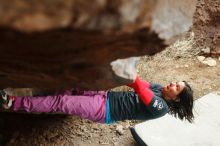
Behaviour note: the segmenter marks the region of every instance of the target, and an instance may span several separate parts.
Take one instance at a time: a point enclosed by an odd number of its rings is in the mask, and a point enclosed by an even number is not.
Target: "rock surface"
[[[162,50],[165,46],[162,40],[158,38],[156,34],[146,29],[131,34],[129,33],[124,34],[96,32],[92,31],[84,31],[69,29],[60,29],[43,32],[27,34],[22,33],[9,29],[0,29],[1,36],[0,37],[0,51],[1,49],[0,58],[0,87],[3,88],[11,87],[18,88],[24,87],[33,88],[51,88],[62,89],[70,88],[99,89],[106,89],[125,84],[126,80],[115,75],[112,70],[110,63],[119,58],[125,58],[133,56],[138,56],[146,54],[152,55]]]
[[[169,40],[183,32],[188,30],[192,23],[192,17],[195,10],[195,0],[176,1],[174,0],[162,0],[158,1],[150,0],[138,0],[134,1],[120,0],[95,0],[91,1],[73,0],[56,0],[52,1],[48,0],[43,1],[33,0],[29,1],[25,0],[0,0],[0,26],[5,27],[0,29],[0,69],[0,88],[13,87],[52,88],[60,89],[78,87],[86,89],[106,89],[125,84],[127,80],[115,75],[111,68],[110,63],[115,60],[135,56],[152,55],[165,49],[164,40]]]
[[[83,29],[108,31],[110,29],[115,29],[129,32],[133,32],[147,27],[158,33],[161,38],[166,39],[170,39],[174,36],[188,30],[192,23],[192,19],[196,4],[196,0],[186,0],[182,1],[168,0],[161,0],[157,1],[151,0],[137,0],[133,1],[123,0],[95,0],[89,1],[83,0],[57,0],[49,1],[51,0],[42,1],[34,0],[30,1],[22,0],[0,0],[0,18],[1,16],[0,25],[5,26],[9,26],[25,32],[40,31],[56,28],[61,28],[69,26],[71,27]]]

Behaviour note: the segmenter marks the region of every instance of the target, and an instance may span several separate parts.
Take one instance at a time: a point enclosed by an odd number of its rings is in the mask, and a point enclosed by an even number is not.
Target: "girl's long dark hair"
[[[172,101],[168,102],[169,109],[169,113],[182,120],[185,119],[192,123],[194,118],[193,111],[193,91],[190,86],[186,81],[182,81],[185,83],[185,86],[183,90],[177,97],[179,100],[178,102]]]

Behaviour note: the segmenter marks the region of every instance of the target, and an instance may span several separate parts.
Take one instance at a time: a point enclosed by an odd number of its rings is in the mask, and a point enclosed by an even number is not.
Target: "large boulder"
[[[0,88],[11,87],[23,87],[46,88],[65,88],[76,87],[92,89],[106,89],[121,85],[128,82],[124,79],[115,75],[110,64],[113,61],[119,58],[126,58],[132,56],[138,56],[146,54],[154,54],[165,47],[162,40],[158,38],[156,34],[145,30],[140,31],[130,34],[122,34],[110,33],[106,34],[96,31],[97,32],[84,31],[69,29],[60,29],[36,33],[26,34],[9,29],[0,29],[0,47],[1,51],[0,56]]]
[[[192,24],[192,19],[196,4],[196,0],[186,0],[182,1],[170,0],[161,0],[157,1],[153,0],[133,0],[135,1],[127,0],[79,0],[52,0],[54,1],[46,0],[42,1],[36,0],[27,1],[29,0],[0,0],[0,25],[5,26],[9,26],[25,32],[40,31],[56,28],[71,26],[71,27],[83,29],[98,30],[108,31],[110,29],[114,29],[133,32],[139,29],[147,27],[156,32],[162,38],[167,40],[185,31],[187,31]]]
[[[82,0],[46,0],[42,1],[36,0],[0,0],[0,26],[2,26],[0,38],[0,88],[11,87],[59,88],[64,88],[77,87],[93,89],[105,89],[121,85],[128,81],[116,76],[112,69],[111,62],[117,59],[121,59],[136,56],[147,55],[152,55],[160,51],[165,48],[164,41],[168,41],[183,32],[188,30],[192,23],[192,19],[196,4],[196,0],[174,1],[176,0],[161,0],[157,1],[151,0],[137,0],[133,1],[123,0],[94,0],[90,1]]]

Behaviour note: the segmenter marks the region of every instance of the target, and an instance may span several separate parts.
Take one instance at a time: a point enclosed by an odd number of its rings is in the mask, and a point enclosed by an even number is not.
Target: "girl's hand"
[[[111,63],[112,69],[117,76],[127,79],[131,81],[135,81],[137,74],[136,66],[138,62],[140,59],[140,57],[129,57],[131,58],[122,59],[118,59],[112,62]]]

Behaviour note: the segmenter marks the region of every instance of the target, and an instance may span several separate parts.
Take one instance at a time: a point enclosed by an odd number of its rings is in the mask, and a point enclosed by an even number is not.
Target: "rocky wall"
[[[192,17],[195,10],[196,1],[187,0],[183,1],[167,0],[161,0],[157,1],[151,0],[95,0],[91,1],[87,0],[9,0],[0,0],[0,34],[0,81],[0,88],[11,87],[55,88],[64,88],[77,87],[93,89],[106,89],[117,86],[122,85],[128,81],[123,78],[120,78],[114,74],[109,63],[120,58],[126,58],[134,56],[151,55],[161,51],[165,48],[165,42],[181,34],[182,32],[187,31],[192,24]]]

